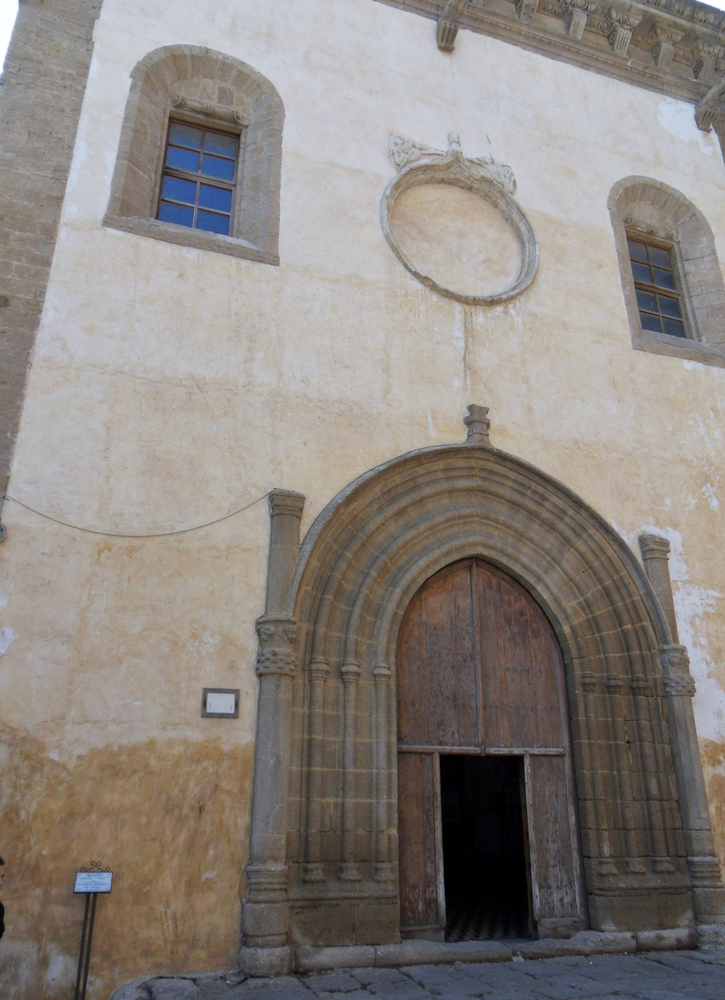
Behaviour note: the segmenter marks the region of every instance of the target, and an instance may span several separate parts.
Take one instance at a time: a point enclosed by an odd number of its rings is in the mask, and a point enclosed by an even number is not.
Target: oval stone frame
[[[406,269],[425,286],[441,295],[469,305],[494,305],[508,301],[521,293],[531,285],[537,272],[539,257],[538,241],[532,226],[520,205],[503,187],[489,176],[484,165],[476,161],[468,160],[459,152],[450,152],[435,162],[414,163],[405,168],[390,182],[383,195],[381,206],[381,224],[384,235],[393,252]],[[443,286],[417,268],[402,250],[392,230],[392,214],[396,200],[403,192],[424,184],[443,184],[457,187],[472,193],[494,207],[513,231],[519,244],[521,253],[521,267],[516,279],[507,289],[492,295],[469,295]]]

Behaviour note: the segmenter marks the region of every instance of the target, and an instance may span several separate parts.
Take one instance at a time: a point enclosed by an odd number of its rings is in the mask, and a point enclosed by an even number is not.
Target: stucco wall
[[[651,176],[678,189],[707,215],[725,260],[725,175],[717,138],[697,130],[691,106],[464,31],[451,57],[436,50],[433,22],[364,0],[176,0],[172,3],[106,0],[96,27],[94,53],[8,493],[43,513],[75,525],[128,535],[170,531],[214,520],[280,486],[307,495],[303,531],[337,491],[370,467],[416,447],[461,440],[466,403],[490,405],[493,442],[565,482],[610,521],[632,545],[644,529],[670,537],[681,638],[689,647],[698,688],[695,704],[719,854],[725,856],[725,566],[722,559],[725,370],[632,350],[607,205],[611,185],[631,173]],[[221,524],[179,536],[147,540],[102,537],[60,526],[7,501],[3,518],[0,700],[4,765],[0,852],[6,857],[7,934],[0,947],[0,981],[9,1000],[66,995],[80,933],[82,902],[71,895],[73,871],[97,857],[116,871],[114,893],[99,903],[92,997],[142,972],[234,967],[239,931],[239,879],[246,855],[255,716],[254,619],[263,611],[268,519],[264,500]],[[210,46],[248,62],[274,83],[285,105],[279,268],[168,244],[102,228],[132,67],[152,49],[175,42]],[[444,149],[448,131],[458,131],[468,155],[492,155],[514,167],[521,203],[539,235],[542,264],[533,286],[511,304],[476,310],[436,296],[411,278],[387,247],[378,221],[379,199],[393,172],[385,152],[392,132]],[[241,688],[239,721],[199,718],[202,686]]]

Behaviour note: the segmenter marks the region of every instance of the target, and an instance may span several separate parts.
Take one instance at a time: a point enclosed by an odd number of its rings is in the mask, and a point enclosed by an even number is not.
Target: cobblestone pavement
[[[267,979],[244,979],[239,975],[156,978],[115,993],[118,1000],[435,1000],[477,1000],[661,1000],[725,1000],[725,949],[692,952],[653,952],[642,955],[619,955],[530,960],[496,963],[410,966],[398,969],[368,968]]]

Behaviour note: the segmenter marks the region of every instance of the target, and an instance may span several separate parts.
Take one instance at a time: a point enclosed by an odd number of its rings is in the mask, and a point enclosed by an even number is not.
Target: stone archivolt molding
[[[398,630],[411,598],[430,575],[461,558],[480,557],[507,571],[528,589],[552,623],[564,656],[572,733],[579,824],[590,924],[593,930],[643,930],[697,926],[701,942],[722,942],[725,919],[725,895],[714,850],[692,706],[687,650],[678,644],[667,564],[668,540],[649,535],[640,538],[645,571],[624,542],[601,517],[561,483],[490,444],[488,408],[471,405],[466,420],[468,442],[413,451],[367,472],[340,492],[318,516],[300,547],[299,528],[303,497],[279,489],[270,496],[271,525],[266,614],[258,622],[261,660],[249,879],[243,914],[242,968],[256,976],[289,971],[292,947],[386,944],[399,942],[395,672]],[[267,651],[281,651],[281,658],[267,671]]]
[[[458,135],[450,132],[448,150],[443,152],[413,140],[394,135],[389,138],[388,154],[399,175],[392,179],[383,195],[381,203],[381,224],[386,240],[401,263],[421,284],[442,295],[470,305],[492,305],[507,301],[520,294],[533,282],[538,267],[539,255],[538,241],[530,221],[514,197],[516,185],[512,167],[489,158],[467,158],[463,153]],[[513,284],[499,293],[488,295],[468,295],[444,286],[419,270],[403,251],[395,236],[392,225],[393,210],[398,197],[412,188],[427,184],[451,185],[473,193],[496,209],[513,232],[519,245],[521,257],[520,270]]]
[[[395,654],[398,628],[411,597],[429,576],[456,560],[476,555],[504,568],[528,588],[552,621],[565,657],[570,700],[583,854],[592,927],[630,926],[631,913],[654,905],[662,922],[685,920],[692,904],[680,815],[673,787],[658,647],[670,641],[666,621],[637,560],[609,526],[569,490],[529,465],[490,446],[486,408],[472,408],[468,444],[421,449],[367,473],[340,494],[316,520],[302,546],[287,609],[305,633],[299,649],[303,669],[294,677],[292,697],[293,752],[289,802],[290,932],[292,945],[318,937],[318,905],[344,900],[359,913],[374,906],[380,942],[396,939],[398,914],[395,788]],[[329,944],[359,944],[352,931],[340,926],[326,938]],[[348,664],[355,664],[355,706],[349,704]]]
[[[452,53],[460,29],[486,34],[555,58],[696,104],[704,98],[719,76],[725,75],[725,14],[692,0],[637,0],[625,3],[614,0],[447,0],[376,0],[382,3],[438,21],[436,35],[439,49]],[[715,128],[725,124],[725,113],[721,117],[719,104]]]

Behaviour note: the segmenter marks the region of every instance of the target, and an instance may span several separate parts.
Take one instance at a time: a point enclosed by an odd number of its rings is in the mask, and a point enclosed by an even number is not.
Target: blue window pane
[[[197,150],[201,148],[202,130],[189,126],[176,123],[171,123],[169,130],[169,142],[178,145],[189,147]]]
[[[681,321],[670,319],[663,319],[664,333],[672,336],[685,337],[685,333],[683,324]]]
[[[202,210],[199,210],[197,214],[197,228],[208,231],[225,235],[229,235],[229,228],[230,220],[228,216],[216,214]]]
[[[645,245],[639,242],[629,239],[628,240],[630,258],[633,260],[647,262],[647,254]]]
[[[162,221],[173,223],[184,226],[193,227],[193,209],[178,205],[165,202],[160,203],[158,218]]]
[[[193,205],[195,201],[196,189],[197,185],[193,182],[167,176],[164,178],[162,188],[162,197],[164,198],[182,202]]]
[[[217,133],[207,132],[204,139],[204,148],[205,152],[215,153],[227,157],[234,158],[236,155],[238,140],[236,136],[221,135]]]
[[[674,277],[672,272],[659,269],[660,268],[653,268],[654,278],[654,282],[658,287],[675,290]]]
[[[643,330],[658,332],[662,332],[661,322],[658,316],[652,315],[645,313],[640,313],[640,317]]]
[[[231,190],[211,186],[202,184],[200,185],[199,204],[201,207],[213,209],[221,212],[230,213],[231,211],[232,194]]]
[[[679,303],[677,299],[666,296],[657,296],[661,313],[665,316],[681,319],[681,312]]]
[[[190,150],[169,146],[167,150],[166,163],[167,166],[195,173],[198,173],[199,159],[199,154]]]
[[[230,160],[226,160],[213,156],[207,154],[203,154],[202,161],[202,173],[208,176],[231,181],[234,177],[234,162]]]
[[[653,265],[660,267],[671,269],[672,265],[669,251],[658,247],[650,246],[650,260]]]
[[[640,309],[652,312],[657,312],[656,299],[654,294],[640,289],[636,289],[637,302]]]
[[[652,277],[650,268],[646,265],[640,263],[632,262],[632,267],[633,275],[635,280],[650,283],[652,283]]]

